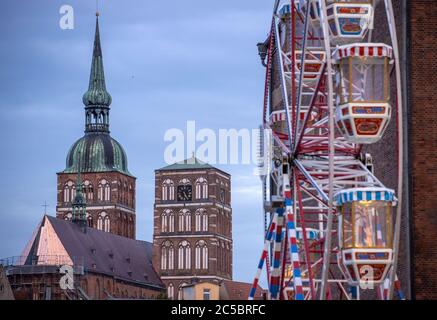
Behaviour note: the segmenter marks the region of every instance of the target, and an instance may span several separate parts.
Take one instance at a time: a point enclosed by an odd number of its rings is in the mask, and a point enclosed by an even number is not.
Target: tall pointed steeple
[[[104,73],[102,52],[100,39],[99,24],[99,14],[96,12],[96,25],[91,70],[88,89],[83,96],[83,102],[85,106],[86,120],[85,133],[109,133],[109,107],[112,101],[110,94],[106,90],[105,78]]]
[[[74,221],[75,226],[86,232],[91,228],[95,228],[129,238],[135,238],[135,223],[136,219],[135,208],[135,177],[128,171],[128,158],[121,144],[111,137],[109,130],[109,116],[111,97],[106,88],[99,25],[100,16],[96,14],[94,43],[88,89],[83,96],[86,117],[85,134],[74,142],[67,155],[65,169],[58,173],[58,194],[57,217]],[[76,193],[72,199],[72,194],[75,186],[72,180],[77,174]],[[109,210],[102,212],[102,206]]]

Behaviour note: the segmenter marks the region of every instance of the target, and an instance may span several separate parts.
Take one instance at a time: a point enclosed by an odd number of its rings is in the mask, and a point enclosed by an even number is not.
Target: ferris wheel
[[[262,165],[260,164],[265,216],[264,245],[249,299],[254,299],[262,271],[265,266],[268,286],[268,298],[273,300],[336,299],[394,299],[396,292],[400,300],[404,298],[396,275],[402,203],[402,166],[403,150],[401,77],[395,21],[391,0],[275,0],[271,30],[268,39],[258,46],[266,73],[261,146]],[[383,136],[390,123],[395,129],[393,145],[397,146],[398,160],[393,165],[398,177],[396,191],[388,188],[374,175],[371,155],[365,153],[366,146],[378,142]],[[379,30],[374,22],[376,15],[384,17],[389,29]],[[379,38],[390,39],[385,43],[374,39]]]

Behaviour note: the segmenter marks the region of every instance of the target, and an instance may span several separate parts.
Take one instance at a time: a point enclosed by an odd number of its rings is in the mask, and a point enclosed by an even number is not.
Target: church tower
[[[83,103],[85,107],[85,135],[74,143],[67,155],[65,170],[57,174],[57,217],[66,220],[74,220],[73,206],[76,195],[76,190],[81,192],[86,203],[86,221],[88,226],[129,238],[135,238],[135,185],[136,179],[128,170],[126,153],[118,142],[110,136],[109,125],[109,116],[112,99],[106,88],[99,28],[99,18],[97,12],[93,55],[88,89],[83,96]],[[82,179],[77,183],[76,178],[79,172]]]
[[[193,156],[192,158],[170,165],[155,171],[155,194],[153,250],[153,264],[161,278],[167,287],[167,291],[169,299],[182,299],[182,287],[197,282],[213,282],[218,284],[225,280],[232,280],[232,254],[233,250],[232,233],[231,182],[230,175],[208,164],[201,161]]]

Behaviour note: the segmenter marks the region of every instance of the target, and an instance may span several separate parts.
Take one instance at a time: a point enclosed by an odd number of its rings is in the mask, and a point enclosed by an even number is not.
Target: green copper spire
[[[77,175],[76,188],[76,192],[75,197],[72,204],[72,221],[80,226],[85,232],[86,230],[87,225],[86,216],[86,201],[83,195],[82,188],[82,182],[81,177],[80,166],[79,164],[79,169]],[[80,152],[79,155],[79,163],[80,161]]]
[[[109,107],[112,101],[110,94],[106,90],[105,78],[104,73],[102,52],[100,38],[98,14],[96,14],[96,25],[92,63],[88,89],[83,96],[83,102],[85,106],[86,118],[86,133],[97,132],[109,132]]]

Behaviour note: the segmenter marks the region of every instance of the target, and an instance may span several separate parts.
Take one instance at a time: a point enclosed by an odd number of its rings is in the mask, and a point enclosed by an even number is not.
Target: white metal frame
[[[313,278],[312,288],[305,287],[305,298],[325,299],[329,286],[336,285],[348,300],[352,298],[346,289],[347,280],[343,277],[341,268],[333,272],[332,257],[337,258],[338,246],[334,243],[334,239],[339,231],[334,203],[334,194],[339,191],[351,188],[384,188],[383,184],[368,169],[358,158],[359,146],[348,141],[336,131],[335,118],[335,105],[333,55],[335,44],[330,41],[330,32],[327,16],[326,0],[306,0],[307,4],[315,2],[320,6],[320,24],[309,23],[310,19],[308,10],[298,18],[302,19],[303,33],[299,50],[301,54],[300,69],[296,63],[293,70],[291,58],[295,53],[284,51],[279,34],[281,21],[279,13],[280,6],[291,1],[275,0],[273,24],[277,61],[272,61],[278,68],[284,109],[270,112],[264,124],[266,130],[276,123],[271,115],[275,114],[286,121],[288,139],[283,140],[273,132],[274,151],[268,161],[272,170],[261,178],[263,185],[264,206],[266,213],[266,220],[273,216],[272,205],[284,199],[284,178],[282,167],[284,160],[289,161],[292,166],[291,183],[293,194],[295,200],[293,206],[295,222],[302,231],[302,241],[299,254],[304,262],[301,273],[306,274],[312,270],[316,273]],[[402,96],[398,47],[391,0],[384,0],[395,61],[397,93],[397,121],[399,153],[398,162],[398,203],[395,224],[393,255],[394,265],[390,272],[390,288],[388,298],[392,298],[399,244],[400,222],[402,206],[402,162],[403,152],[402,111]],[[316,226],[323,249],[323,255],[313,262],[308,259],[308,241],[305,230],[305,212],[310,212],[318,219],[308,229]],[[326,53],[325,58],[320,61],[324,71],[315,79],[306,79],[304,75],[305,71],[305,56],[312,55],[316,61],[316,54],[322,51]],[[289,94],[293,85],[296,89],[296,101],[292,101]],[[323,91],[319,86],[322,76],[325,80]],[[372,30],[368,30],[367,41],[372,39]],[[292,1],[293,5],[302,4],[306,1]],[[293,126],[293,116],[297,125]],[[281,293],[291,289],[285,288]],[[299,197],[300,205],[296,204]],[[319,101],[317,107],[314,101]],[[308,36],[311,32],[313,39]]]

